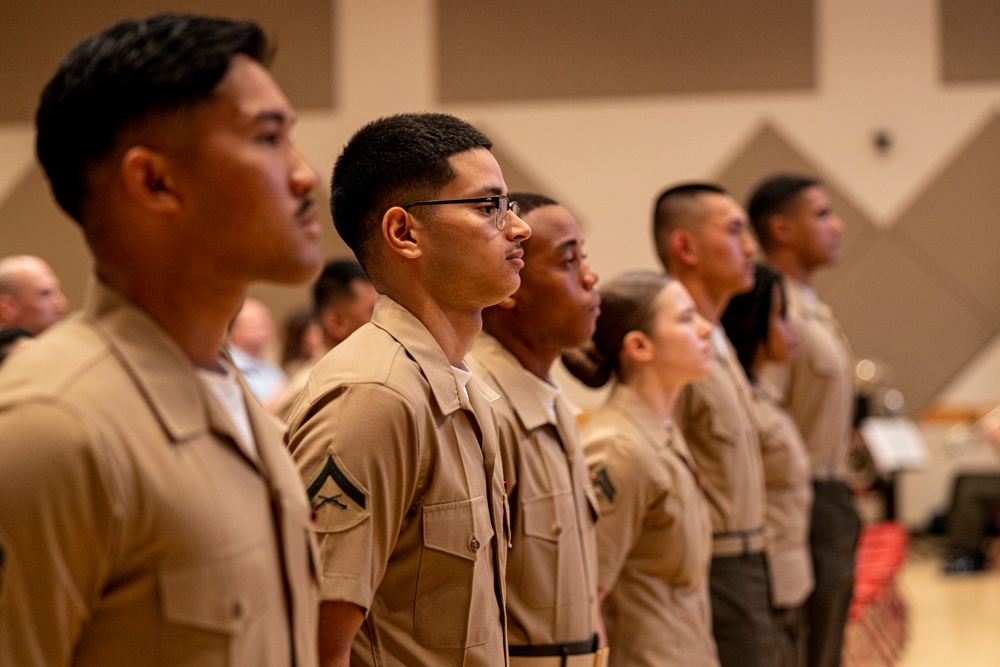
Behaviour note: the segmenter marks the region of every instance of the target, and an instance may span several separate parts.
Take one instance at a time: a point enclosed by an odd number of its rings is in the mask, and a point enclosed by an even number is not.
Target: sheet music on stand
[[[868,417],[861,422],[860,431],[874,463],[880,473],[887,474],[900,471],[922,469],[926,463],[928,454],[924,440],[915,423],[910,419],[903,417]]]

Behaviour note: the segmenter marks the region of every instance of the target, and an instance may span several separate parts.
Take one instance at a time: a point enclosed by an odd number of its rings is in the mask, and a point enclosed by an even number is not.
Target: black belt
[[[509,646],[509,655],[521,657],[536,657],[582,655],[596,652],[599,647],[599,640],[596,634],[590,639],[581,641],[539,645]]]

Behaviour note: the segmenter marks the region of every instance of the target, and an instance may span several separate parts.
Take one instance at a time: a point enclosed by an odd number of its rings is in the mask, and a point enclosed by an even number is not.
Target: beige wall
[[[706,62],[706,75],[721,83],[693,93],[691,78],[643,75],[642,63],[663,67],[640,50],[631,54],[626,92],[569,85],[558,97],[511,95],[507,100],[460,94],[462,76],[478,76],[447,65],[470,49],[469,34],[497,54],[491,90],[517,90],[524,64],[503,54],[528,48],[523,39],[550,40],[533,64],[541,71],[566,38],[565,50],[605,52],[630,38],[626,32],[589,28],[573,16],[587,11],[588,2],[562,3],[567,30],[556,22],[530,33],[519,23],[532,3],[489,3],[494,20],[469,26],[464,40],[440,35],[463,28],[439,17],[434,0],[299,0],[292,12],[283,6],[281,33],[297,62],[280,61],[279,77],[288,90],[324,92],[318,96],[297,94],[303,108],[295,139],[324,174],[352,130],[377,115],[407,110],[443,110],[464,116],[490,133],[512,186],[544,189],[573,209],[586,227],[591,259],[602,275],[656,264],[648,243],[649,210],[655,193],[672,182],[694,178],[723,179],[741,199],[747,183],[782,165],[803,165],[829,181],[843,210],[850,210],[857,240],[840,267],[821,279],[820,287],[852,328],[858,353],[885,360],[914,407],[926,405],[945,389],[967,398],[953,383],[975,358],[1000,367],[1000,354],[990,354],[1000,323],[992,286],[1000,268],[988,222],[995,207],[982,205],[975,188],[950,199],[963,174],[980,173],[984,187],[1000,181],[1000,142],[996,133],[1000,79],[991,78],[989,62],[961,83],[944,83],[943,72],[958,81],[977,57],[966,48],[950,71],[942,61],[961,40],[961,15],[990,0],[818,0],[796,16],[815,26],[810,38],[789,42],[754,25],[753,47],[731,52],[694,41],[690,68]],[[33,165],[31,123],[16,119],[0,123],[0,255],[27,250],[48,256],[64,279],[74,304],[78,304],[86,269],[77,232],[49,202]],[[725,68],[782,55],[799,58],[810,56],[812,75],[756,85],[725,87]],[[257,288],[280,314],[305,300],[306,289]],[[210,9],[231,6],[235,15],[256,15],[271,26],[278,19],[237,0],[213,0]],[[895,139],[888,154],[874,150],[870,136],[882,128]],[[558,66],[577,82],[587,82],[586,59],[578,58],[580,70],[570,71],[573,59]],[[938,230],[955,228],[943,238],[963,241],[937,258]],[[977,399],[1000,398],[1000,383],[978,383]],[[327,252],[344,253],[332,227],[328,227]],[[69,17],[89,11],[78,3],[61,0]],[[94,18],[80,17],[79,37],[91,29]],[[706,17],[727,3],[705,0]],[[768,0],[769,8],[804,4],[786,0]],[[20,27],[0,19],[0,36]],[[642,2],[620,3],[620,11],[638,11]],[[75,24],[63,22],[58,38],[65,40]],[[644,26],[643,49],[657,46]],[[297,34],[309,35],[310,50],[295,42]],[[942,43],[941,24],[952,26],[948,43]],[[38,49],[51,61],[51,44],[39,43]],[[30,61],[32,41],[18,41]],[[947,202],[948,220],[941,219],[940,203]],[[969,238],[976,253],[962,255]],[[124,3],[140,12],[144,2]]]

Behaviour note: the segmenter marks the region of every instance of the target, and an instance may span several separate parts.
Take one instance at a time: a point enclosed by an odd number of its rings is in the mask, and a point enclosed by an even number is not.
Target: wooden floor
[[[898,667],[1000,667],[1000,570],[959,576],[941,574],[940,549],[919,540],[913,543],[908,560],[900,574],[899,589],[908,605],[910,621],[910,635]]]

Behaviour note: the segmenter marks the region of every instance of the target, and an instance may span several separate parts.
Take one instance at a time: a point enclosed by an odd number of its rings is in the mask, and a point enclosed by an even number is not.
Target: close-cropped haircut
[[[791,203],[798,199],[802,192],[809,188],[822,185],[821,181],[810,176],[787,174],[779,174],[763,180],[754,190],[747,205],[747,213],[758,239],[765,250],[773,246],[773,240],[770,230],[770,220],[774,215],[784,212]]]
[[[91,164],[111,151],[123,130],[155,113],[171,112],[207,99],[228,70],[234,55],[243,54],[264,63],[269,55],[267,41],[259,26],[251,22],[187,15],[161,14],[149,18],[123,21],[81,42],[64,59],[44,90],[36,116],[37,131],[36,150],[59,206],[80,223],[82,207],[88,197],[86,172]]]
[[[352,259],[338,259],[327,262],[312,287],[314,312],[317,316],[325,309],[342,301],[355,299],[354,282],[359,280],[369,283],[369,278],[359,263]]]
[[[485,135],[468,123],[451,115],[436,113],[409,113],[380,118],[365,125],[348,142],[335,163],[331,179],[330,211],[337,231],[371,276],[376,244],[381,235],[382,218],[389,208],[432,198],[457,175],[448,160],[453,155],[477,148],[492,149],[492,143]]]
[[[562,357],[564,364],[571,373],[587,386],[596,388],[604,385],[613,376],[621,377],[620,357],[625,336],[632,331],[640,331],[650,335],[655,317],[655,298],[673,280],[669,274],[651,271],[630,271],[617,276],[602,284],[600,289],[601,307],[591,342],[588,346],[565,352]]]
[[[757,264],[754,287],[750,291],[733,296],[730,300],[721,318],[720,322],[737,353],[738,358],[748,378],[756,380],[752,369],[759,345],[768,343],[769,335],[769,321],[775,284],[781,292],[783,304],[782,315],[786,313],[787,307],[784,296],[784,290],[780,275],[765,265]]]
[[[699,205],[698,198],[707,194],[713,194],[724,195],[729,194],[720,185],[702,182],[692,182],[673,186],[663,191],[657,198],[653,208],[653,235],[654,245],[662,262],[666,263],[667,259],[665,252],[670,234],[677,229],[681,228],[688,224],[694,207]]]
[[[529,192],[511,192],[509,196],[511,201],[516,201],[520,207],[520,215],[523,216],[536,209],[546,206],[558,206],[559,204],[556,200],[541,194]]]

